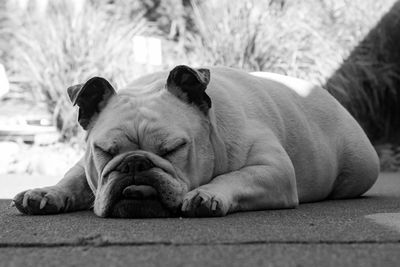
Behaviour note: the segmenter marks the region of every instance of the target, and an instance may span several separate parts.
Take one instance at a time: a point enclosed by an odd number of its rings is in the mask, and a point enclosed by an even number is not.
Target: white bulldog
[[[249,73],[229,68],[196,69],[183,65],[175,67],[171,72],[161,72],[139,78],[126,88],[116,93],[112,86],[103,78],[95,77],[83,84],[67,88],[71,101],[79,106],[79,123],[87,132],[87,146],[85,155],[65,176],[57,185],[23,192],[16,196],[13,202],[20,211],[27,214],[49,214],[94,208],[94,214],[103,217],[221,216],[240,211],[293,208],[300,203],[320,201],[326,199],[354,198],[366,192],[376,181],[379,171],[379,162],[376,152],[358,123],[329,93],[317,86],[298,79],[267,73]]]

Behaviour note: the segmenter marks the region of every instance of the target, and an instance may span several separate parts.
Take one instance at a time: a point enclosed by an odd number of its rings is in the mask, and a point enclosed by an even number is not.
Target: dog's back
[[[241,71],[227,68],[213,68],[211,73],[212,81],[207,91],[215,104],[216,112],[224,112],[223,118],[230,118],[238,123],[238,136],[260,126],[271,129],[278,138],[291,159],[295,169],[300,203],[320,200],[328,197],[335,198],[341,198],[354,197],[360,195],[370,188],[377,178],[379,171],[379,161],[375,151],[361,127],[343,106],[325,90],[318,86],[301,80],[281,75],[266,73],[258,73],[251,75]]]

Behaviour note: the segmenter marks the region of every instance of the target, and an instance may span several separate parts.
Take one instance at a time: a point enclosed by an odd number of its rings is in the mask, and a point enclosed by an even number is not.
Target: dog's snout
[[[141,158],[134,158],[134,172],[136,173],[145,171],[150,169],[154,166],[152,162],[148,159],[144,157],[139,157]]]
[[[134,154],[130,154],[125,157],[121,162],[118,167],[117,170],[124,173],[130,173],[134,174],[145,171],[150,169],[155,166],[154,165],[148,158],[143,155]]]

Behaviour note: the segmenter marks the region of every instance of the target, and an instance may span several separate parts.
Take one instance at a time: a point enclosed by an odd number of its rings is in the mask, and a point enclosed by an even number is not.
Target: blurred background
[[[0,197],[11,197],[20,190],[32,187],[54,184],[83,153],[83,134],[77,123],[77,114],[67,98],[66,88],[73,84],[82,83],[94,75],[106,77],[118,89],[142,74],[171,68],[178,64],[197,66],[224,65],[251,71],[268,71],[305,79],[321,85],[331,93],[348,109],[364,128],[379,154],[383,171],[400,171],[400,3],[395,0],[253,0],[128,0],[2,0],[0,4],[0,182]]]

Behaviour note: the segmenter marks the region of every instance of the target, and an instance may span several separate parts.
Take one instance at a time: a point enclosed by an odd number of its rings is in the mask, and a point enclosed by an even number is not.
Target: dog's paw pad
[[[12,201],[12,205],[13,205],[21,212],[27,214],[37,214],[39,215],[60,213],[65,207],[65,199],[62,193],[54,189],[50,188],[44,188],[40,189],[34,189],[25,191],[20,193],[16,195]]]
[[[181,209],[184,215],[191,217],[204,217],[223,216],[227,214],[228,210],[228,205],[223,200],[222,196],[219,196],[215,193],[199,188],[189,192],[185,196],[182,205]]]

